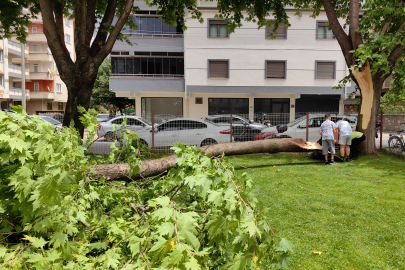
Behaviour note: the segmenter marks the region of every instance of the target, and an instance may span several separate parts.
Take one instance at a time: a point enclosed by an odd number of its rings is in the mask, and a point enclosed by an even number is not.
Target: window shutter
[[[267,61],[267,67],[266,71],[267,71],[266,77],[269,78],[275,78],[284,79],[285,77],[285,62],[281,62]]]
[[[212,78],[228,78],[228,61],[210,61],[209,64],[209,77]]]
[[[335,63],[333,62],[317,62],[317,70],[316,79],[336,79],[334,78],[335,72]]]
[[[274,39],[287,39],[287,30],[284,24],[279,24],[277,29],[275,33],[273,34],[277,37]],[[270,34],[273,33],[274,26],[270,27],[266,26],[266,38],[268,39],[270,38]]]

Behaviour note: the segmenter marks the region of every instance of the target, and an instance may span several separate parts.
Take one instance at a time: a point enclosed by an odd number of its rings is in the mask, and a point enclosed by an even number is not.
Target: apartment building
[[[269,39],[272,29],[264,28],[257,29],[257,25],[252,22],[243,22],[243,26],[229,35],[225,21],[214,19],[217,13],[215,1],[197,1],[205,23],[200,23],[190,15],[186,17],[187,30],[183,33],[180,27],[174,28],[165,25],[156,10],[145,5],[140,1],[136,1],[140,9],[132,18],[140,26],[138,30],[122,30],[135,45],[131,46],[117,41],[111,54],[112,68],[109,87],[119,96],[135,99],[136,115],[161,114],[181,115],[199,118],[214,114],[243,114],[252,119],[255,113],[289,113],[292,121],[297,113],[311,111],[332,111],[343,113],[344,107],[343,102],[354,89],[350,83],[339,89],[334,89],[340,80],[349,73],[339,46],[331,31],[328,27],[326,14],[322,11],[316,19],[310,17],[311,11],[303,11],[299,16],[295,16],[296,10],[287,9],[291,25],[288,29],[281,25],[277,30],[276,39]]]
[[[25,47],[26,86],[27,100],[27,114],[33,114],[50,111],[64,112],[68,94],[66,86],[60,78],[56,65],[50,50],[48,47],[46,38],[43,32],[43,23],[40,14],[37,19],[33,19],[31,24],[28,29],[27,43]],[[21,104],[21,45],[14,36],[11,40],[3,40],[4,69],[7,73],[3,73],[4,89],[0,88],[1,108],[7,108],[13,105],[17,105]],[[73,41],[73,21],[66,18],[64,20],[64,28],[66,46],[74,60],[75,54]],[[5,91],[1,97],[1,90]]]

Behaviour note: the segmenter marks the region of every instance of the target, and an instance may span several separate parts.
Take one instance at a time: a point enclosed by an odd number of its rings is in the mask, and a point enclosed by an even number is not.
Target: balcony
[[[30,51],[29,56],[29,61],[40,61],[53,62],[53,58],[51,53],[47,51]]]
[[[10,77],[19,78],[21,78],[21,66],[12,64],[8,64],[8,68],[9,74]],[[24,68],[26,69],[25,73],[27,80],[29,75],[30,75],[29,70],[28,68]]]
[[[170,38],[168,39],[177,38],[184,38],[184,34],[182,33],[163,34],[162,33],[158,34],[146,33],[124,33],[123,35],[129,38]]]
[[[29,80],[31,81],[34,80],[54,80],[54,76],[53,76],[48,72],[30,72]]]
[[[47,40],[44,34],[39,32],[37,33],[29,33],[29,34],[26,39],[27,42],[47,42]]]
[[[10,40],[8,40],[8,52],[9,54],[13,54],[19,56],[21,56],[21,44],[17,42]],[[25,54],[27,58],[28,56],[28,49],[26,45],[25,50]],[[21,63],[21,58],[20,61]]]
[[[22,89],[20,88],[10,87],[9,90],[9,97],[12,98],[18,98],[16,99],[20,98],[21,100],[22,94]],[[30,93],[29,89],[26,89],[26,99],[30,99]]]
[[[135,92],[184,92],[184,83],[185,83],[183,75],[168,75],[171,77],[163,77],[163,75],[145,75],[139,76],[131,74],[127,76],[124,74],[115,74],[118,76],[111,76],[109,80],[110,89],[115,92],[124,94],[128,94],[133,97]]]
[[[31,91],[30,94],[30,98],[33,99],[49,99],[53,100],[55,98],[55,94],[54,92],[36,91]]]

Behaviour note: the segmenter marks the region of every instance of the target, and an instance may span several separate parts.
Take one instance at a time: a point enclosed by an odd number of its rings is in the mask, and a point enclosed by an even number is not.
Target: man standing
[[[358,147],[360,144],[360,143],[364,141],[366,137],[363,133],[357,131],[353,131],[352,134],[352,143],[350,147],[350,150],[352,157],[353,160],[357,160],[358,158]]]
[[[349,123],[341,118],[338,118],[336,123],[339,131],[338,141],[337,141],[340,146],[340,150],[342,161],[343,162],[348,161],[346,162],[350,161],[349,154],[350,156],[350,146],[352,142],[352,128]]]
[[[322,137],[322,150],[323,154],[325,157],[325,165],[336,165],[336,162],[334,161],[335,149],[335,135],[337,138],[337,127],[335,123],[331,121],[331,117],[330,114],[326,114],[324,118],[325,121],[321,124],[319,133]],[[329,164],[328,160],[328,152],[329,146],[331,149],[331,160]]]

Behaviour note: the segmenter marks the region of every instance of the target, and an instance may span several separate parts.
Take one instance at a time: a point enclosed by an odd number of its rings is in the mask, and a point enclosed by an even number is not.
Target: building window
[[[66,26],[70,26],[70,22],[69,18],[65,17],[64,20],[65,20],[65,24]]]
[[[63,110],[63,103],[62,102],[58,102],[58,110],[61,111]]]
[[[13,82],[13,87],[16,88],[20,88],[21,90],[22,86],[22,83],[20,82]]]
[[[56,83],[56,91],[57,93],[61,93],[62,92],[61,85],[62,84]]]
[[[0,62],[3,62],[3,50],[0,49]]]
[[[208,36],[210,37],[214,37],[227,38],[228,36],[228,25],[225,21],[221,20],[209,20],[208,23],[209,27],[208,32]]]
[[[47,110],[52,110],[52,102],[47,102]]]
[[[274,27],[274,25],[270,27],[266,25],[265,31],[266,35],[266,39],[271,39],[270,35],[273,34],[275,37],[275,39],[287,39],[287,31],[286,26],[280,23],[277,28],[276,32],[273,33]]]
[[[142,75],[140,76],[155,75],[160,75],[161,77],[170,76],[168,77],[183,76],[184,74],[184,57],[111,57],[111,71],[112,75],[117,74]]]
[[[317,61],[316,62],[316,75],[315,79],[335,79],[335,62]]]
[[[38,26],[34,25],[32,27],[32,33],[37,33],[37,27]]]
[[[211,78],[229,78],[229,60],[208,60],[208,77]]]
[[[161,16],[132,16],[132,20],[137,26],[137,30],[132,29],[125,25],[121,33],[125,35],[139,35],[143,34],[150,35],[165,35],[182,34],[183,32],[182,26],[178,20],[177,26],[170,26],[166,24],[164,18]]]
[[[66,34],[65,35],[65,41],[68,43],[70,43],[70,35]]]
[[[325,22],[319,21],[317,21],[317,39],[334,39],[334,37],[333,33],[331,29],[329,29],[329,23],[324,21]]]
[[[4,86],[4,75],[2,74],[0,74],[0,86]]]
[[[383,89],[388,88],[389,88],[393,78],[392,75],[392,74],[386,78],[383,84]]]
[[[38,69],[38,64],[34,64],[34,72],[39,72]]]
[[[39,92],[39,82],[34,82],[34,90],[35,92]]]
[[[289,117],[290,107],[290,98],[254,98],[254,113],[255,121],[261,121],[259,122],[268,121],[274,126],[281,124],[286,124],[290,121]]]
[[[208,106],[209,112],[208,110],[209,115],[226,114],[235,114],[247,117],[249,113],[249,99],[247,98],[209,98],[208,101]]]
[[[266,61],[266,78],[275,79],[286,79],[286,61]]]
[[[33,45],[33,52],[37,52],[38,50],[38,46],[37,45]]]

